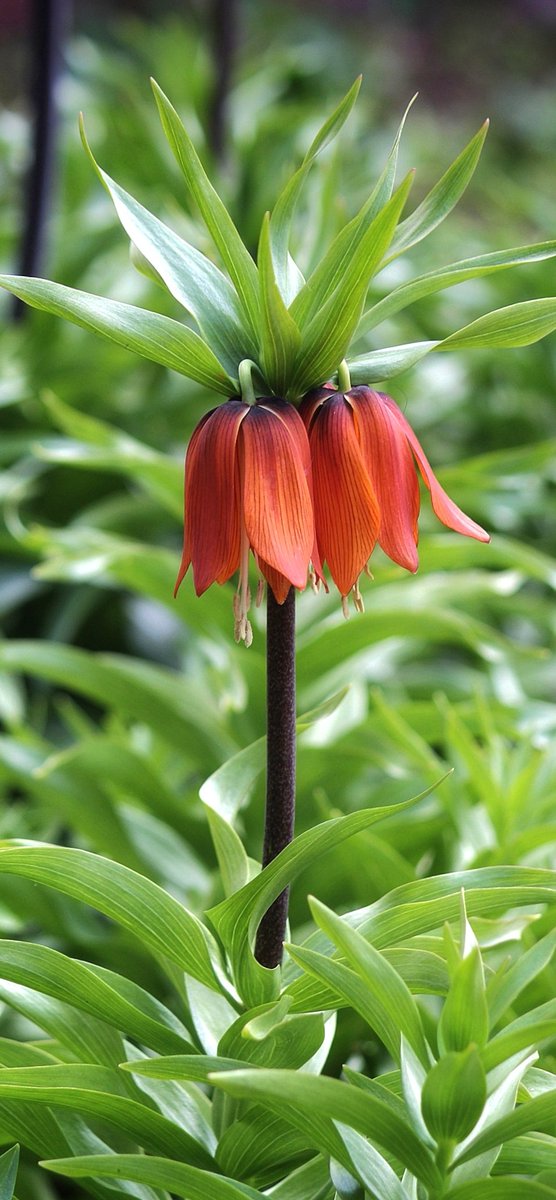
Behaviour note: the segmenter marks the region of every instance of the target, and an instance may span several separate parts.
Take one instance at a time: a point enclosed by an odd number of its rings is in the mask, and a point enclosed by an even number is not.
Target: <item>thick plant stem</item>
[[[284,603],[278,604],[269,587],[267,607],[267,777],[263,866],[267,865],[292,841],[294,830],[295,804],[296,733],[295,640],[295,590],[292,586]],[[258,962],[271,969],[281,963],[288,909],[289,889],[285,889],[273,903],[261,921],[256,940],[255,954]]]

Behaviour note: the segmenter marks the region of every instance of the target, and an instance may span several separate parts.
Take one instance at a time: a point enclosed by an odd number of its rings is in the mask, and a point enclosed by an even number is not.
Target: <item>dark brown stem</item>
[[[32,54],[30,94],[33,113],[32,154],[26,183],[25,214],[19,269],[22,275],[39,275],[45,249],[49,204],[53,179],[57,125],[56,87],[61,70],[63,41],[69,13],[69,0],[33,0],[32,13]],[[13,316],[17,320],[22,318],[26,310],[25,306],[18,298],[13,301]]]
[[[269,587],[267,607],[267,775],[263,867],[271,862],[293,839],[295,811],[296,729],[295,636],[295,590],[292,586],[284,603],[278,604]],[[261,921],[256,940],[255,954],[258,962],[271,969],[281,963],[288,909],[289,889],[285,889],[275,900]]]

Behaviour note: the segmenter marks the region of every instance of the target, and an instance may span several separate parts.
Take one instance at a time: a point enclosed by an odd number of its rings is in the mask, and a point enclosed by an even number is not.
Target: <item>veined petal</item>
[[[290,402],[274,397],[269,399],[261,398],[256,404],[268,409],[276,414],[284,422],[296,444],[303,467],[309,490],[312,505],[314,509],[314,495],[310,446],[305,425],[297,409]],[[313,538],[313,544],[310,557],[312,562],[315,575],[323,583],[326,590],[328,590],[320,558],[315,532]],[[323,393],[324,399],[329,396],[332,385],[317,390]],[[275,596],[278,600],[275,587],[271,584]]]
[[[445,525],[457,532],[484,542],[490,542],[490,536],[484,529],[470,518],[451,500],[438,481],[423,450],[417,437],[401,411],[391,397],[381,393],[382,398],[398,423],[403,430],[415,457],[422,477],[431,495],[431,501],[434,512]]]
[[[313,541],[313,514],[310,492],[297,444],[284,421],[267,406],[250,406],[247,417],[242,426],[240,439],[242,459],[243,511],[246,529],[254,554],[299,588],[305,586]]]
[[[364,461],[379,503],[380,513],[379,542],[383,550],[391,559],[414,573],[418,566],[417,544],[418,540],[418,519],[420,504],[419,486],[413,457],[405,434],[379,393],[365,386],[352,389],[346,396],[353,409],[355,424]]]
[[[317,388],[314,388],[303,397],[299,407],[299,413],[305,425],[308,432],[315,414],[326,400],[337,390],[335,385],[331,383],[327,383]]]
[[[284,603],[292,586],[290,580],[272,567],[259,556],[257,562],[260,569],[278,604]]]
[[[334,582],[344,597],[348,594],[368,560],[376,542],[380,524],[379,508],[363,458],[354,425],[353,412],[341,393],[332,394],[316,415],[309,430],[313,470],[317,540],[322,559],[327,561]]]
[[[196,429],[188,448],[186,459],[185,500],[185,528],[184,551],[176,591],[191,560],[193,568],[195,590],[199,596],[215,581],[221,583],[228,579],[239,566],[240,550],[240,499],[237,448],[239,429],[249,409],[248,405],[234,401],[224,403],[207,415]]]

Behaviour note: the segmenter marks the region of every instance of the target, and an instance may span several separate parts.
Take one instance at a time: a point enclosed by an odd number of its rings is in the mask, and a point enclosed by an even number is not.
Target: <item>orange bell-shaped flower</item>
[[[433,510],[442,522],[453,530],[485,542],[489,541],[489,535],[457,507],[438,482],[417,438],[403,414],[392,398],[362,385],[342,394],[326,384],[305,397],[299,409],[309,436],[313,474],[316,535],[320,558],[327,563],[332,577],[344,599],[352,589],[358,606],[360,601],[357,583],[377,541],[392,560],[411,571],[417,571],[418,520],[421,499],[415,463],[430,493]]]
[[[253,406],[236,398],[215,408],[203,417],[193,434],[186,454],[184,547],[175,593],[191,563],[195,589],[199,596],[215,581],[222,584],[239,569],[239,586],[235,602],[236,638],[250,644],[252,636],[248,613],[250,598],[248,579],[249,553],[252,549],[262,576],[266,579],[278,603],[283,603],[292,585],[304,589],[311,561],[319,576],[321,572],[316,550],[312,496],[310,452],[305,427],[295,407],[276,397],[258,399]]]

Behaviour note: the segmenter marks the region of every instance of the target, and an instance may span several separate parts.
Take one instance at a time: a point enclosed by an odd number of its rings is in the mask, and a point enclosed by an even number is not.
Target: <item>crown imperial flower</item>
[[[239,569],[239,584],[234,606],[236,639],[251,644],[252,634],[248,613],[250,598],[248,578],[250,549],[254,553],[260,573],[281,605],[292,586],[304,589],[311,560],[320,575],[315,541],[309,445],[305,429],[297,410],[281,398],[259,398],[253,405],[234,398],[207,413],[195,429],[186,453],[184,547],[175,593],[191,563],[196,593],[200,596],[213,582],[224,583]]]
[[[416,465],[430,493],[433,510],[444,524],[455,531],[482,541],[489,541],[489,535],[457,507],[438,482],[415,434],[393,398],[364,386],[357,386],[344,393],[327,384],[306,395],[299,408],[309,436],[313,474],[315,521],[318,550],[342,596],[346,612],[346,596],[352,591],[357,608],[363,607],[357,583],[377,542],[393,561],[413,572],[418,569],[418,520],[420,505],[420,494]]]

